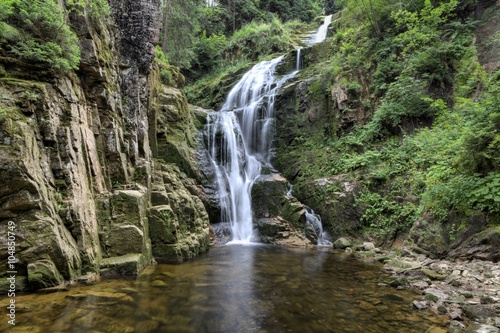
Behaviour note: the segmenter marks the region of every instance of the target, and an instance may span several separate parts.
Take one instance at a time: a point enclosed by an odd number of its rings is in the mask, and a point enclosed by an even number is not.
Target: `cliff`
[[[195,179],[199,174],[194,150],[196,146],[193,107],[189,106],[182,90],[161,85],[158,66],[154,64],[155,49],[159,36],[161,5],[160,0],[111,0],[109,16],[96,19],[85,7],[78,11],[67,11],[69,25],[78,35],[81,60],[78,70],[63,74],[46,74],[47,69],[36,70],[2,56],[0,76],[0,184],[0,276],[5,276],[8,261],[7,240],[8,223],[15,224],[15,263],[17,290],[37,289],[59,284],[66,280],[85,279],[97,275],[107,276],[136,274],[155,260],[182,261],[207,250],[209,243],[208,213],[197,195],[199,188]]]

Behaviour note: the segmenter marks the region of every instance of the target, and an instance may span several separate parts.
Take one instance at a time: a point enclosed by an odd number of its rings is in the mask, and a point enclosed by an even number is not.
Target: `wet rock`
[[[45,288],[37,290],[37,293],[45,294],[61,292],[66,292],[70,290],[71,289],[67,286],[64,285],[60,286],[54,286],[56,287]]]
[[[154,178],[156,192],[161,194],[164,199],[164,204],[154,206],[149,209],[148,232],[151,240],[152,252],[156,260],[162,262],[180,262],[198,255],[207,251],[210,244],[209,217],[206,209],[200,198],[190,192],[186,185],[190,183],[190,179],[176,166],[171,164],[158,163],[155,165]]]
[[[35,262],[28,264],[28,279],[29,283],[34,289],[38,289],[50,287],[58,285],[63,283],[63,279],[59,272],[52,261],[48,260],[39,260]]]
[[[457,332],[464,333],[499,333],[500,329],[491,325],[490,325],[474,323],[465,328],[465,329],[460,330]]]
[[[415,281],[417,282],[413,282],[410,284],[412,288],[414,288],[422,290],[428,288],[429,284],[425,281]]]
[[[435,327],[431,327],[424,333],[447,333],[447,330],[440,327],[437,327],[433,326]]]
[[[252,205],[257,223],[256,224],[257,230],[260,236],[260,241],[266,243],[274,244],[295,243],[303,245],[310,244],[315,235],[313,230],[309,230],[306,226],[305,207],[294,197],[287,194],[288,181],[279,174],[271,173],[272,174],[260,176],[255,182],[252,187]]]
[[[370,242],[363,242],[362,246],[365,251],[370,251],[375,249],[375,247],[374,243]]]
[[[333,247],[339,249],[344,249],[352,246],[352,242],[346,238],[344,237],[342,237],[338,239],[333,243]]]
[[[449,314],[448,315],[451,320],[462,320],[462,314],[461,310],[456,310],[449,312]]]
[[[448,276],[446,275],[440,274],[435,272],[434,270],[425,268],[422,268],[421,271],[423,273],[427,276],[432,280],[443,280]]]
[[[485,319],[486,318],[491,317],[495,317],[496,313],[495,309],[493,307],[485,305],[481,305],[477,304],[479,305],[467,305],[463,306],[463,311],[466,316],[473,320]]]
[[[137,276],[146,266],[148,262],[140,252],[135,254],[129,254],[121,256],[108,258],[103,259],[101,263],[101,276],[104,277],[132,276]]]
[[[498,301],[498,299],[495,300],[494,298],[488,295],[482,295],[481,294],[480,299],[481,304],[492,304]]]
[[[420,310],[427,309],[428,307],[428,305],[426,301],[413,301],[413,303],[412,304],[415,309]]]
[[[118,303],[116,302],[125,303],[130,303],[130,304],[134,303],[134,299],[130,296],[124,293],[113,292],[109,292],[89,291],[84,294],[80,294],[66,295],[67,299],[78,301],[86,301],[102,303]]]

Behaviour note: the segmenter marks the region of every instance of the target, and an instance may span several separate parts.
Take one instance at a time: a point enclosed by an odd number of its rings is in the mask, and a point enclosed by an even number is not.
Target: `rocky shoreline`
[[[437,315],[447,316],[449,320],[449,328],[447,332],[454,333],[500,333],[500,265],[491,261],[485,261],[477,259],[461,260],[432,259],[411,249],[405,248],[387,251],[376,248],[372,242],[366,242],[361,245],[344,247],[347,252],[354,251],[357,258],[365,260],[375,260],[384,264],[384,270],[392,275],[385,285],[400,289],[410,289],[422,295],[421,300],[413,301],[413,307],[418,311],[431,311]],[[348,244],[337,239],[333,247],[340,248]],[[432,333],[446,333],[442,328],[433,328]]]

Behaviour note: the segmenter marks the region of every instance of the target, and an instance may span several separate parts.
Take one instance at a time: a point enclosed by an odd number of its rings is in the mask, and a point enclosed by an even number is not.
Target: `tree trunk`
[[[166,53],[166,47],[168,35],[168,26],[170,11],[170,1],[172,0],[165,0],[164,6],[163,21],[163,33],[161,47],[162,51]]]

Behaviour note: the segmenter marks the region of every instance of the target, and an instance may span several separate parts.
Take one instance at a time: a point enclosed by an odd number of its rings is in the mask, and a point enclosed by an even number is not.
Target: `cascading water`
[[[212,113],[207,116],[206,135],[210,159],[215,171],[221,214],[221,222],[231,224],[232,243],[252,243],[253,229],[253,214],[251,204],[251,188],[253,183],[261,174],[262,165],[266,165],[271,168],[272,148],[274,125],[274,104],[276,94],[286,81],[292,78],[301,69],[301,49],[297,53],[296,71],[281,77],[276,76],[276,68],[284,58],[283,56],[257,64],[232,88],[220,112]],[[315,36],[317,41],[319,33],[326,36],[327,17]]]
[[[301,52],[301,48],[299,48],[297,49],[296,62],[296,71],[300,71],[300,70],[302,67]]]
[[[251,242],[253,234],[251,200],[250,194],[252,184],[261,173],[262,165],[270,165],[272,154],[272,144],[274,125],[274,103],[276,93],[286,81],[295,75],[296,71],[280,78],[276,76],[275,69],[282,60],[284,55],[275,59],[259,63],[243,76],[241,80],[233,87],[220,111],[208,116],[207,132],[209,152],[215,171],[219,194],[222,217],[222,222],[231,222],[232,243],[246,243]]]
[[[329,16],[326,16],[323,23],[318,30],[315,35],[313,35],[308,44],[310,45],[324,41],[326,39],[327,35],[328,28],[332,21],[332,15],[327,15]]]
[[[311,227],[315,234],[317,239],[317,245],[320,246],[331,246],[332,244],[330,240],[328,239],[328,235],[326,231],[323,230],[322,224],[320,216],[314,213],[314,211],[309,212],[307,209],[305,215],[306,216],[306,220],[307,224]]]

